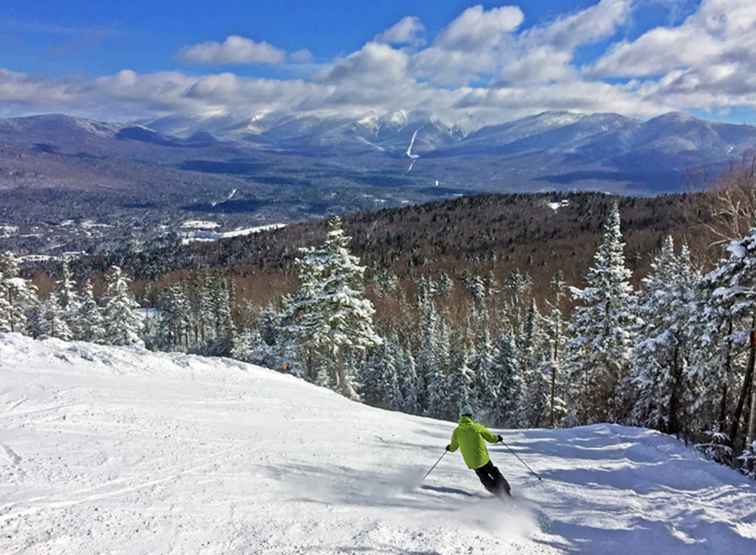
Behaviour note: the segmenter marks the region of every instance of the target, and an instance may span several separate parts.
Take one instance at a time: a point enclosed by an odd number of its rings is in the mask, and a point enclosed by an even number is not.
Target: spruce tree
[[[624,244],[620,227],[620,216],[618,207],[614,203],[604,225],[602,237],[591,266],[585,277],[587,286],[583,289],[573,288],[572,293],[577,303],[570,327],[571,332],[569,369],[572,385],[571,398],[577,418],[584,423],[603,421],[620,421],[629,411],[622,390],[629,373],[630,359],[637,319],[634,313],[635,307],[634,293],[629,281],[631,274],[625,263]]]
[[[72,339],[73,335],[64,317],[64,312],[59,303],[58,296],[52,292],[39,308],[39,313],[37,317],[37,335],[38,339],[44,339],[55,338],[68,341]]]
[[[0,254],[0,331],[32,334],[32,318],[39,304],[36,287],[21,277],[18,261],[14,255],[9,251]]]
[[[345,235],[340,218],[332,218],[328,223],[327,239],[322,246],[316,249],[306,249],[299,261],[300,271],[300,289],[291,303],[288,319],[290,334],[296,337],[301,348],[319,353],[326,360],[330,361],[329,381],[339,392],[350,398],[357,398],[354,382],[354,362],[368,349],[381,344],[381,339],[373,329],[374,306],[364,295],[364,266],[359,265],[359,259],[349,252],[351,238]]]
[[[675,252],[672,237],[667,237],[651,266],[651,273],[642,280],[642,290],[639,298],[638,311],[641,320],[637,330],[637,340],[634,352],[632,382],[638,392],[634,408],[634,418],[642,425],[654,427],[669,433],[679,433],[683,422],[688,420],[685,412],[693,405],[693,385],[688,378],[687,371],[691,355],[691,340],[688,323],[695,315],[690,312],[695,300],[695,291],[700,277],[692,268],[686,247],[678,256]]]
[[[107,287],[103,312],[104,324],[103,342],[107,344],[120,346],[139,345],[144,346],[141,336],[142,326],[142,318],[138,311],[139,306],[133,298],[129,290],[129,280],[119,266],[112,266],[106,276]]]
[[[494,422],[499,426],[513,428],[525,425],[525,417],[523,413],[524,401],[524,386],[519,363],[520,359],[514,339],[511,334],[504,334],[497,339],[495,353],[492,362],[492,381],[497,391],[497,397],[493,412]]]
[[[78,324],[76,328],[75,338],[79,340],[98,343],[103,340],[105,331],[102,311],[95,298],[93,285],[91,280],[86,280],[81,296],[76,319]]]
[[[81,303],[71,272],[68,258],[64,258],[62,265],[62,272],[60,281],[57,284],[56,294],[58,298],[58,305],[60,306],[62,317],[65,321],[73,337],[77,338],[81,336],[81,332],[80,328],[82,324],[79,320]]]

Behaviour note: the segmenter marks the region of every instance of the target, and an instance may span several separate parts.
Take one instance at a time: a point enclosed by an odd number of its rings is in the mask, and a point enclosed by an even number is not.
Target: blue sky
[[[756,54],[756,3],[749,0],[523,0],[518,2],[388,1],[227,0],[213,3],[198,0],[168,1],[3,1],[0,11],[0,115],[11,115],[54,111],[120,119],[172,116],[199,119],[253,119],[265,114],[287,112],[353,116],[388,113],[397,110],[429,110],[445,121],[471,127],[545,110],[612,111],[645,118],[675,109],[714,119],[756,123]]]

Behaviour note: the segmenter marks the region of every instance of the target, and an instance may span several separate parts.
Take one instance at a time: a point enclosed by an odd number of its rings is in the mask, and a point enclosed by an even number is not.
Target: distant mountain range
[[[262,146],[305,153],[329,151],[334,154],[381,154],[400,157],[405,153],[413,134],[417,132],[413,150],[422,157],[487,156],[509,157],[544,152],[572,157],[575,163],[604,161],[623,168],[649,157],[666,168],[675,169],[720,162],[752,154],[756,148],[756,127],[706,121],[681,112],[673,112],[645,121],[610,113],[585,114],[569,112],[546,112],[499,125],[487,126],[470,133],[426,114],[410,114],[400,111],[380,117],[373,115],[357,120],[344,119],[266,115],[232,125],[220,126],[204,121],[218,137],[238,139]],[[165,119],[147,122],[147,127],[169,134],[181,135],[192,129],[191,139],[200,130],[207,136],[208,130],[200,127],[202,123]]]
[[[89,188],[102,185],[132,191],[151,187],[150,180],[161,180],[168,171],[172,182],[188,172],[198,188],[236,187],[238,180],[281,189],[288,186],[317,188],[326,185],[346,189],[351,186],[375,192],[379,202],[411,201],[470,192],[511,192],[561,190],[590,190],[642,194],[677,191],[685,187],[696,188],[729,164],[756,155],[756,126],[708,122],[683,113],[670,113],[645,121],[614,114],[584,114],[568,112],[547,112],[468,132],[427,114],[400,112],[354,119],[264,114],[245,121],[201,120],[174,117],[129,124],[100,122],[60,115],[44,115],[0,120],[0,189],[20,186]]]

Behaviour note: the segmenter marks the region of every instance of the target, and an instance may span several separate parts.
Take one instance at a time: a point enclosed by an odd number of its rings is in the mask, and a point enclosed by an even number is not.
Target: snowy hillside
[[[232,361],[96,346],[84,343],[38,342],[18,335],[0,335],[0,553],[381,553],[395,554],[518,553],[751,554],[756,552],[756,487],[733,471],[706,461],[667,436],[643,429],[601,425],[565,430],[504,431],[505,440],[545,476],[539,484],[501,447],[492,448],[492,457],[512,483],[518,499],[509,506],[483,492],[474,475],[464,467],[458,454],[447,456],[421,489],[417,480],[442,452],[453,424],[372,409],[285,375]]]

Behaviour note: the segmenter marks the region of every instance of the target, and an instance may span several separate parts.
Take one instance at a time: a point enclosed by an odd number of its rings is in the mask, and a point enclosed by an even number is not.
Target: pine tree
[[[190,334],[192,327],[191,316],[191,307],[182,287],[178,284],[173,284],[163,292],[159,298],[159,344],[162,349],[173,350],[189,350]]]
[[[224,356],[230,354],[235,333],[235,325],[232,318],[231,309],[231,305],[230,288],[225,279],[217,278],[210,282],[209,287],[209,300],[211,313],[213,344],[209,350],[210,354]]]
[[[379,407],[394,410],[402,410],[402,398],[399,386],[398,375],[398,345],[394,342],[394,338],[388,338],[374,350],[361,371],[361,384],[360,391],[362,399],[367,403]]]
[[[511,334],[506,334],[498,337],[492,364],[492,381],[497,391],[496,402],[493,413],[494,422],[499,426],[513,428],[525,425],[525,417],[523,413],[524,397],[524,386],[519,363],[520,359],[515,342]]]
[[[695,291],[700,278],[691,266],[687,248],[683,248],[680,256],[675,253],[673,239],[667,236],[659,253],[652,264],[650,274],[642,280],[642,292],[639,299],[638,310],[641,322],[637,330],[638,337],[634,353],[632,381],[638,392],[634,408],[634,417],[642,425],[655,427],[669,433],[681,432],[681,423],[688,420],[683,413],[683,406],[690,408],[693,403],[692,385],[687,378],[687,369],[691,356],[691,340],[688,323],[694,315],[689,312],[695,300]]]
[[[462,350],[458,355],[453,363],[446,380],[446,397],[443,404],[445,409],[441,417],[451,420],[456,420],[462,407],[468,404],[476,409],[472,391],[474,375],[468,364],[469,356],[466,350]]]
[[[274,368],[279,367],[279,360],[273,348],[266,343],[257,329],[246,329],[233,335],[230,353],[231,357],[246,362],[268,368]]]
[[[55,338],[68,341],[72,339],[73,335],[64,317],[64,310],[60,307],[57,294],[52,294],[41,304],[37,318],[37,335],[39,339],[44,339]]]
[[[629,372],[630,359],[637,319],[634,313],[635,297],[629,281],[631,274],[625,263],[624,244],[620,228],[620,215],[616,203],[612,208],[604,226],[602,238],[586,276],[587,287],[583,289],[572,288],[572,293],[578,305],[575,309],[570,328],[572,338],[569,343],[570,352],[569,369],[573,389],[571,394],[577,418],[582,422],[619,421],[629,412],[622,390]]]
[[[26,280],[20,277],[19,264],[12,252],[0,253],[0,332],[15,332],[25,334],[32,334],[32,317],[38,306],[37,292],[35,287]]]
[[[58,298],[58,305],[60,306],[62,317],[65,321],[73,337],[77,338],[81,336],[81,332],[80,328],[82,324],[79,320],[81,302],[75,286],[71,272],[68,258],[64,258],[62,265],[62,272],[61,279],[57,284],[56,294]]]
[[[406,413],[417,414],[421,414],[421,406],[419,401],[418,384],[418,378],[416,368],[416,363],[411,351],[405,347],[401,347],[399,352],[398,369],[398,385],[402,394],[402,403],[401,410]]]
[[[548,338],[543,330],[544,320],[539,311],[534,299],[532,299],[524,321],[524,326],[521,338],[520,354],[521,358],[520,364],[523,380],[524,392],[523,415],[529,427],[537,427],[542,425],[549,412],[550,371],[552,367],[548,364],[550,357]]]
[[[78,323],[74,337],[78,340],[98,343],[102,341],[105,333],[102,312],[95,298],[93,286],[91,279],[86,281],[81,295],[76,319]]]
[[[106,344],[119,346],[136,345],[144,346],[141,337],[142,319],[138,311],[139,306],[130,294],[129,287],[129,280],[118,266],[112,266],[106,276],[107,287],[103,312],[104,324],[104,333],[103,340]]]
[[[421,385],[421,408],[429,416],[442,416],[446,408],[447,390],[447,376],[451,369],[451,340],[449,326],[445,318],[436,311],[435,304],[431,302],[426,308],[425,322],[422,332],[421,343],[417,358],[418,381]]]
[[[469,353],[469,367],[473,374],[473,398],[480,416],[485,419],[492,416],[492,411],[496,404],[498,391],[493,383],[492,376],[494,349],[490,334],[488,319],[483,305],[488,295],[483,295],[473,313],[473,326],[476,331],[473,344]]]
[[[306,352],[314,352],[331,361],[329,380],[338,391],[350,398],[357,398],[353,380],[354,369],[351,364],[367,350],[380,344],[382,339],[373,330],[373,305],[364,295],[364,267],[359,264],[359,260],[349,252],[350,237],[345,236],[340,218],[334,218],[329,221],[326,242],[318,249],[305,249],[299,262],[300,272],[300,289],[290,304],[288,319],[289,335],[296,338],[300,348]]]
[[[719,267],[705,276],[701,283],[709,293],[710,312],[720,317],[725,314],[729,329],[727,341],[731,341],[740,352],[748,351],[748,362],[742,370],[736,394],[737,402],[734,411],[730,416],[730,426],[728,433],[731,443],[737,453],[745,445],[750,445],[756,437],[756,403],[749,399],[751,393],[756,391],[752,386],[756,361],[756,301],[756,227],[740,240],[731,242],[728,246],[729,258],[721,263]],[[746,434],[741,436],[741,423],[743,419],[747,427]],[[752,418],[744,411],[751,404]],[[748,425],[753,420],[754,426]]]
[[[562,372],[564,348],[566,341],[564,326],[565,319],[562,306],[567,294],[567,287],[563,279],[562,272],[558,271],[550,281],[551,297],[547,302],[549,311],[545,319],[545,333],[549,347],[549,354],[544,371],[546,371],[549,382],[548,402],[547,413],[550,427],[555,427],[557,423],[566,413],[566,405],[563,397],[564,381]]]

